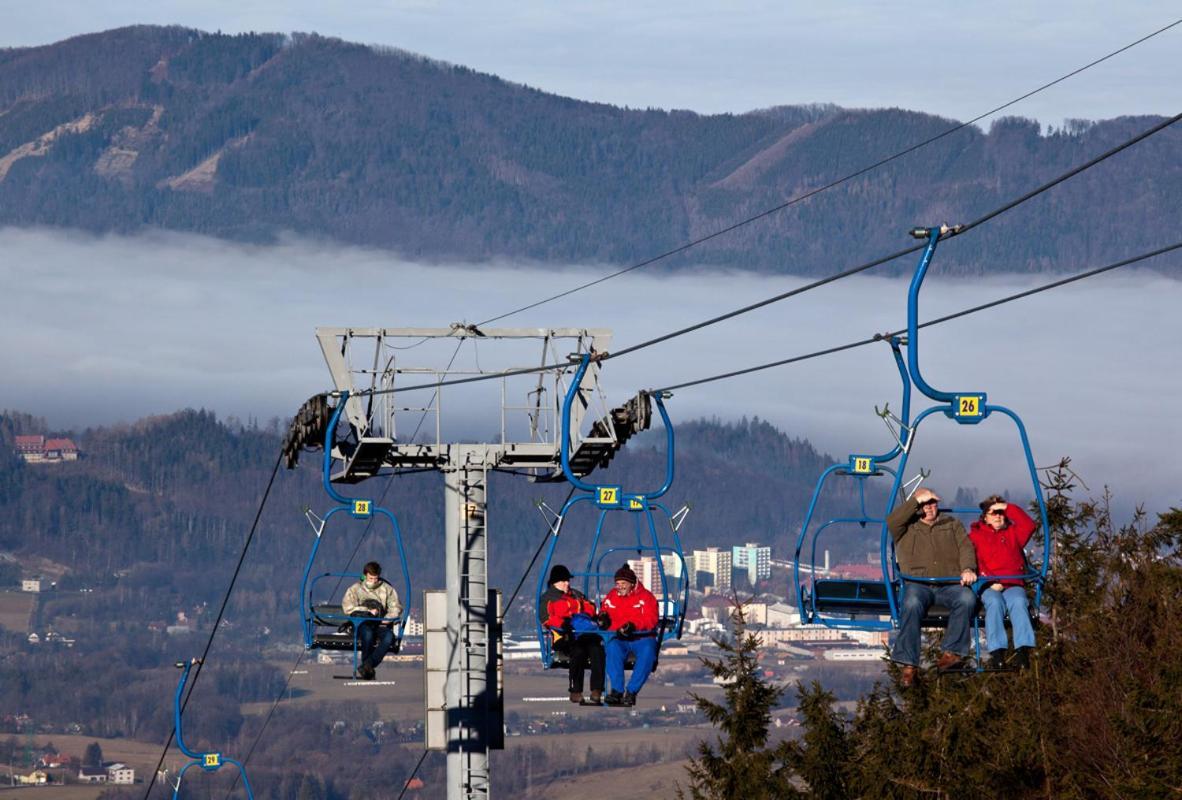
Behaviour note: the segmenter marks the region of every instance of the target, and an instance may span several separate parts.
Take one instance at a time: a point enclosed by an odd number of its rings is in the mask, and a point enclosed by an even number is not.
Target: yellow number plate
[[[854,460],[854,472],[863,474],[871,472],[871,467],[872,461],[870,458],[862,457],[856,457]]]
[[[630,498],[628,506],[630,510],[642,510],[644,507],[642,501],[637,498]]]
[[[220,766],[220,755],[216,753],[204,754],[204,765],[208,767],[216,767]]]
[[[367,516],[371,514],[371,501],[367,500],[353,500],[353,510],[352,512],[354,516]]]
[[[597,501],[599,505],[617,505],[619,502],[619,489],[616,487],[598,487],[598,499]]]
[[[981,416],[982,412],[981,405],[981,397],[973,395],[971,396],[958,396],[956,399],[956,415],[962,417],[974,417]]]

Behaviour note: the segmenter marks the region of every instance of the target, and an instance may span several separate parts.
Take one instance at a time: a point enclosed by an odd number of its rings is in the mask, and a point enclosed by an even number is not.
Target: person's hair
[[[364,565],[362,573],[365,575],[381,576],[381,565],[375,561],[370,561]]]
[[[989,496],[978,505],[981,510],[981,519],[983,520],[991,507],[999,503],[1008,505],[1008,501],[1000,495],[995,494]]]

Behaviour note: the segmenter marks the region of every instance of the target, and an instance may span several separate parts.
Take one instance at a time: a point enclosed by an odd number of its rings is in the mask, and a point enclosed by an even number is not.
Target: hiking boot
[[[592,690],[589,699],[585,699],[580,702],[580,705],[587,706],[601,706],[603,703],[603,695],[602,691]]]
[[[367,681],[374,680],[376,676],[375,668],[367,661],[363,661],[357,669],[357,673],[359,678]]]
[[[899,685],[904,689],[909,688],[916,682],[919,672],[918,667],[911,665],[903,665],[900,671]]]
[[[938,672],[943,672],[958,668],[962,666],[964,660],[962,656],[948,651],[944,651],[937,661],[936,665]]]
[[[988,665],[990,669],[1002,669],[1005,667],[1006,653],[1006,649],[998,649],[989,652],[989,661]]]
[[[612,706],[620,706],[624,705],[624,695],[617,691],[610,691],[607,695],[604,701],[605,705]]]
[[[1018,669],[1025,669],[1029,667],[1030,661],[1030,655],[1034,648],[1028,647],[1020,647],[1016,649],[1013,660],[1014,666]]]
[[[637,698],[636,693],[630,692],[625,692],[622,699],[622,705],[630,707],[635,706]]]
[[[582,704],[584,697],[581,691],[578,692],[572,691],[569,695],[570,702],[578,704]]]

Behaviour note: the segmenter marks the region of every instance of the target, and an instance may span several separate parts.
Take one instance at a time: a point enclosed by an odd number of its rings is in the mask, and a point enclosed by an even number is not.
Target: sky
[[[526,269],[506,265],[418,264],[397,260],[386,252],[289,240],[277,246],[247,246],[187,235],[106,236],[0,229],[0,285],[21,287],[19,300],[0,315],[0,341],[21,344],[0,350],[0,405],[44,416],[61,428],[126,421],[188,407],[203,407],[244,420],[291,416],[305,398],[331,385],[314,333],[315,326],[447,327],[451,322],[481,320],[519,306],[523,297],[563,290],[603,271],[602,264]],[[1159,510],[1181,504],[1175,469],[1162,469],[1182,439],[1176,401],[1182,387],[1175,363],[1182,334],[1182,257],[1152,262],[1160,271],[1120,270],[930,329],[921,334],[922,372],[932,385],[950,391],[988,391],[991,402],[1013,408],[1027,425],[1038,467],[1068,455],[1095,493],[1110,483],[1124,502],[1142,501]],[[905,326],[906,280],[859,276],[605,364],[602,382],[612,406],[643,388],[654,388],[813,351]],[[886,345],[874,345],[737,379],[676,391],[668,406],[675,419],[761,417],[841,460],[851,452],[885,452],[893,443],[873,407],[899,408],[900,382]],[[610,327],[615,350],[802,284],[802,278],[714,272],[653,276],[638,272],[498,323],[513,327]],[[916,440],[912,465],[936,470],[937,485],[1023,490],[1022,456],[1015,428],[998,416],[976,429],[933,417]],[[922,318],[967,308],[1049,281],[1049,277],[997,276],[971,282],[939,278],[939,251],[921,301]],[[499,383],[444,390],[445,431],[457,436],[490,437],[499,425]],[[460,350],[455,369],[489,369],[539,364],[540,351],[524,355],[489,342]],[[438,366],[455,347],[446,342],[441,350],[423,346],[398,353],[403,366]],[[419,407],[428,399],[419,394],[396,401]],[[325,263],[333,263],[332,285],[326,287]],[[944,248],[969,246],[954,238]]]
[[[983,4],[929,0],[922,3],[870,1],[827,3],[757,0],[740,3],[659,0],[643,3],[626,0],[435,2],[431,0],[358,0],[349,3],[318,0],[181,0],[82,2],[75,0],[44,0],[36,3],[6,3],[0,46],[32,46],[129,24],[178,24],[210,31],[318,32],[352,41],[396,47],[487,72],[557,94],[618,105],[688,109],[704,113],[741,112],[778,105],[833,103],[847,107],[903,107],[965,121],[1181,18],[1177,2],[1114,3],[1097,0],[1000,0]],[[1067,118],[1100,119],[1129,114],[1173,115],[1182,105],[1182,87],[1176,54],[1182,45],[1182,25],[1007,111],[1058,126]]]

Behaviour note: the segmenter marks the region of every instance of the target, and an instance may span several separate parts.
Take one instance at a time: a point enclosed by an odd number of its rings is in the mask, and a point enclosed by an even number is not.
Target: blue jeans
[[[1028,609],[1028,599],[1024,588],[1020,586],[1010,586],[999,592],[987,587],[981,594],[981,599],[985,609],[986,643],[988,651],[1005,650],[1007,646],[1007,636],[1004,621],[1007,610],[1010,619],[1013,635],[1014,648],[1035,646],[1035,638]]]
[[[930,607],[936,602],[948,608],[950,613],[942,645],[943,650],[967,657],[969,652],[971,619],[976,609],[977,597],[970,588],[957,584],[933,585],[909,582],[904,583],[900,613],[900,622],[891,660],[903,664],[918,666],[920,662],[921,621]]]
[[[657,643],[655,636],[650,636],[635,639],[626,640],[615,637],[609,639],[606,643],[606,667],[612,691],[619,692],[623,690],[636,695],[643,686],[652,670],[656,659]],[[628,653],[635,653],[635,661],[631,676],[625,688],[624,671],[624,662]]]
[[[373,622],[362,622],[358,630],[358,643],[359,655],[361,659],[358,663],[367,662],[375,668],[380,664],[392,645],[394,636],[392,627]]]

